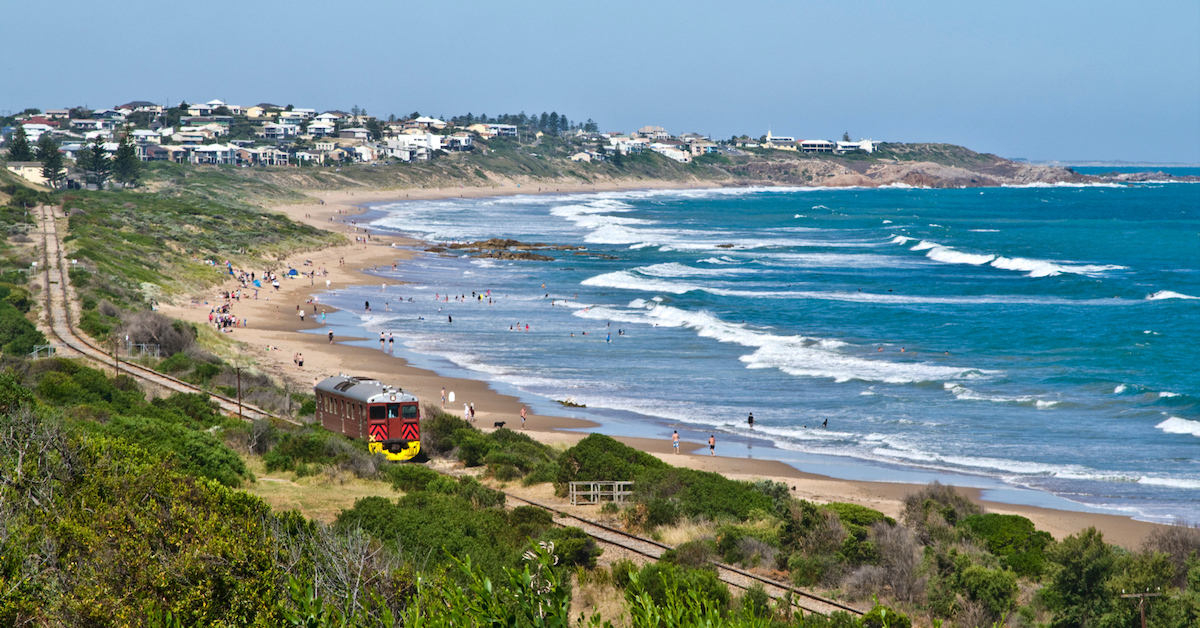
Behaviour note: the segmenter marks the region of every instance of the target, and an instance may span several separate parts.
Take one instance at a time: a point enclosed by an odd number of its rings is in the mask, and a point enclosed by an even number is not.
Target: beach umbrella
[[[261,282],[262,281],[257,279],[253,281],[253,285],[258,288],[262,288]]]

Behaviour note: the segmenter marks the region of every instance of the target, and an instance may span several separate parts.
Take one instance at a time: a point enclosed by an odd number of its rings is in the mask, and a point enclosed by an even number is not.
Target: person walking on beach
[[[464,406],[463,419],[470,421],[471,419],[470,407],[469,404],[464,402]]]
[[[380,340],[381,350],[385,350],[385,334],[381,330],[379,340]]]
[[[393,332],[388,332],[388,349],[390,353],[394,349],[394,336]]]
[[[371,310],[369,301],[365,301],[365,310],[366,312],[370,312]]]
[[[470,405],[470,413],[471,421],[475,423],[476,417],[476,413],[473,402]]]
[[[334,333],[332,329],[331,328],[328,332],[328,340],[330,344],[333,344],[334,340]]]
[[[305,310],[301,309],[299,312],[299,316],[302,323],[304,322],[305,318]]]
[[[752,411],[749,415],[748,419],[748,423],[750,428],[753,428],[754,424],[754,419]]]
[[[297,366],[302,369],[304,364],[304,359],[302,353],[297,352]]]
[[[524,430],[525,428],[527,409],[525,406],[523,406],[520,413],[521,419],[521,429]]]
[[[708,442],[710,449],[710,456],[715,456],[715,435],[710,435],[710,438]]]
[[[441,398],[442,408],[445,408],[446,398],[446,391],[445,387],[441,387]]]
[[[675,430],[672,437],[672,442],[674,453],[676,456],[679,452],[679,443],[680,445],[678,432],[679,431]]]

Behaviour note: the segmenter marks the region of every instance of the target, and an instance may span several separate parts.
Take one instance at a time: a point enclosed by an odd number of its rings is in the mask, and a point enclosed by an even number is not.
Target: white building
[[[800,150],[807,153],[828,152],[833,152],[837,145],[827,140],[802,140],[799,144],[800,146]]]
[[[834,152],[843,153],[862,150],[867,153],[873,153],[876,147],[874,140],[860,140],[856,142],[846,141],[840,141],[836,142],[836,148]]]

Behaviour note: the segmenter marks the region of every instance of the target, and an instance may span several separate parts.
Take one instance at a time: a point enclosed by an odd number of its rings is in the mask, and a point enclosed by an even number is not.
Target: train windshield
[[[382,405],[375,405],[369,407],[369,418],[374,420],[379,419],[385,419],[385,407]]]
[[[387,406],[387,418],[398,418],[399,414],[400,404],[393,403],[389,403]]]
[[[418,409],[417,405],[413,404],[402,405],[402,418],[407,419],[414,419],[418,418]]]

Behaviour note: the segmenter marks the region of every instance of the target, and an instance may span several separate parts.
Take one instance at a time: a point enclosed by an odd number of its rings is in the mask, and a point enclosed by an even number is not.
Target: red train
[[[425,459],[421,454],[420,406],[418,398],[372,378],[340,375],[324,379],[314,387],[317,408],[316,417],[326,429],[354,438],[367,440],[369,452],[384,454],[388,459],[400,461]]]

